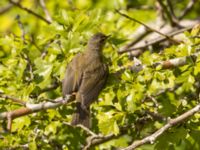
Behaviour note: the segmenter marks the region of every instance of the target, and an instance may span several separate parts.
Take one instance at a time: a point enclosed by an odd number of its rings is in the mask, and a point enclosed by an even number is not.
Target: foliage
[[[125,147],[129,145],[131,141],[144,137],[163,126],[166,122],[161,120],[157,120],[147,113],[147,111],[160,114],[164,118],[175,117],[198,104],[198,91],[200,72],[200,56],[196,58],[196,62],[189,58],[188,64],[180,67],[169,70],[163,70],[160,66],[152,67],[153,63],[179,57],[190,55],[198,51],[200,38],[190,38],[199,34],[198,31],[189,32],[185,32],[185,42],[165,49],[160,53],[145,51],[139,58],[143,64],[148,65],[143,70],[137,73],[131,71],[127,69],[118,76],[117,72],[121,67],[134,63],[129,59],[128,54],[118,54],[117,50],[131,38],[130,34],[136,30],[139,25],[115,13],[115,8],[119,8],[124,9],[133,7],[136,4],[153,6],[152,1],[143,1],[137,0],[137,3],[129,0],[125,1],[115,0],[103,0],[99,1],[93,0],[76,0],[72,1],[46,1],[47,8],[53,20],[51,24],[46,23],[40,19],[15,6],[0,17],[1,22],[0,29],[0,92],[7,94],[31,103],[38,103],[61,96],[61,85],[51,91],[43,92],[43,90],[56,83],[60,83],[64,76],[66,66],[76,53],[83,51],[87,41],[93,33],[101,31],[106,34],[111,34],[111,38],[108,41],[104,50],[105,60],[109,65],[110,74],[108,82],[106,86],[99,96],[99,101],[92,104],[92,131],[106,135],[110,134],[119,135],[122,133],[121,128],[125,126],[130,126],[123,135],[95,147],[95,149],[110,149],[114,147]],[[17,149],[21,149],[26,145],[31,149],[55,149],[74,150],[79,149],[86,144],[87,133],[80,128],[66,125],[65,122],[70,122],[74,106],[73,104],[21,117],[13,120],[12,127],[12,133],[5,133],[6,121],[1,121],[2,125],[0,128],[0,149],[6,149],[10,148]],[[153,145],[144,145],[140,149],[200,149],[199,132],[199,114],[197,114],[189,120],[171,129],[160,137]],[[156,19],[156,15],[154,9],[147,10],[131,9],[126,13],[141,21],[146,23]],[[0,112],[10,111],[22,107],[8,99],[0,98]],[[42,16],[46,16],[37,1],[31,0],[23,0],[21,3],[24,7],[29,8]],[[6,0],[0,0],[0,6],[6,6],[9,2]],[[195,17],[198,13],[192,12],[188,17]],[[165,91],[157,96],[154,96],[162,90]],[[154,97],[152,100],[146,97]],[[183,6],[179,4],[180,10]]]

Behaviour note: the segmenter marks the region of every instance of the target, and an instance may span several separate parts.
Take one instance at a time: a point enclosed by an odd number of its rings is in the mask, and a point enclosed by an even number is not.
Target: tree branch
[[[196,62],[196,58],[200,55],[200,52],[197,52],[188,56],[176,58],[170,60],[154,63],[153,66],[155,67],[159,65],[163,66],[162,67],[162,69],[168,69],[176,67],[178,67],[188,64],[188,59],[191,63],[192,60],[192,62]]]
[[[6,119],[9,114],[11,115],[12,119],[23,116],[29,114],[43,110],[49,109],[56,108],[60,106],[68,103],[74,100],[74,95],[67,95],[66,98],[61,97],[57,98],[52,102],[43,102],[38,104],[34,104],[26,103],[25,106],[27,107],[22,108],[7,112],[0,113],[0,120],[2,120]]]
[[[101,144],[110,140],[118,137],[122,135],[121,134],[117,135],[113,134],[114,133],[107,135],[103,136],[102,134],[97,134],[92,131],[86,127],[80,124],[76,125],[75,127],[79,127],[85,131],[88,135],[90,135],[87,139],[87,143],[84,147],[83,150],[87,150],[90,149],[90,148],[95,146]],[[62,123],[68,126],[73,127],[75,126],[72,126],[70,123],[66,122],[64,122]]]
[[[128,69],[129,69],[134,72],[136,73],[142,70],[147,67],[157,67],[159,64],[161,67],[161,69],[169,69],[182,66],[187,64],[191,62],[192,61],[193,63],[196,62],[196,58],[200,55],[200,52],[197,52],[188,56],[176,58],[164,61],[158,62],[153,63],[152,65],[147,65],[149,66],[143,65],[140,61],[138,64],[137,60],[138,61],[134,56],[133,64],[127,64],[129,65],[119,67],[119,69],[113,74],[117,76],[119,75],[124,71]]]
[[[141,140],[139,140],[134,142],[129,146],[125,148],[122,149],[125,150],[132,150],[142,145],[149,143],[153,144],[157,138],[170,128],[182,122],[192,116],[196,113],[200,111],[200,104],[198,104],[198,105],[188,111],[177,117],[168,121],[168,123],[158,130],[152,134],[146,137]]]
[[[192,9],[196,1],[197,0],[190,0],[184,11],[182,13],[178,18],[180,20],[188,14]]]
[[[25,38],[25,33],[26,35],[23,24],[20,19],[20,16],[18,15],[17,14],[16,19],[18,23],[18,25],[21,31],[21,38],[24,44],[26,43]]]
[[[138,32],[140,33],[138,33],[134,36],[134,40],[121,49],[118,53],[120,53],[128,49],[133,46],[140,41],[150,33],[153,32],[148,30],[143,26],[141,28],[140,27]]]
[[[200,55],[200,52],[197,52],[188,56],[176,58],[164,61],[158,62],[153,63],[151,66],[156,67],[159,65],[163,68],[161,69],[170,69],[176,67],[178,67],[188,64],[188,60],[192,60],[192,62],[195,62],[197,57]],[[131,66],[129,67],[132,71],[137,72],[141,71],[142,69],[146,67],[146,66],[141,64],[137,65],[136,63],[136,65],[134,64],[131,68]]]
[[[110,135],[102,136],[103,135],[92,136],[87,139],[87,146],[86,144],[84,148],[83,149],[83,150],[87,150],[91,148],[92,147],[97,146],[95,145],[99,145],[106,142],[110,140],[118,137],[122,135],[121,134],[117,135],[113,134],[108,134]]]
[[[1,8],[0,10],[0,14],[3,14],[10,10],[13,6],[12,4],[8,4],[7,6]]]
[[[129,16],[125,14],[120,12],[119,10],[115,10],[117,13],[126,18],[133,21],[138,23],[144,26],[149,30],[157,33],[165,37],[174,43],[179,44],[180,42],[163,33],[162,33],[159,31],[145,24],[138,20],[136,20],[136,19]]]
[[[167,6],[165,6],[164,2],[163,4],[163,0],[157,0],[157,1],[162,8],[162,9],[165,13],[172,27],[173,26],[179,26],[178,21],[177,22],[173,15],[173,12],[169,12],[167,8]],[[169,2],[168,0],[166,1]],[[171,11],[174,9],[170,8],[173,9]]]
[[[4,120],[6,119],[8,120],[7,127],[7,128],[10,132],[11,128],[12,120],[18,117],[24,116],[29,114],[43,110],[55,108],[65,104],[67,104],[75,99],[74,95],[66,95],[66,98],[61,97],[57,98],[52,102],[44,102],[37,104],[32,104],[26,103],[25,106],[27,107],[21,108],[7,112],[0,113],[0,120]]]
[[[12,100],[12,101],[24,106],[26,105],[26,102],[23,101],[14,97],[7,95],[4,94],[0,92],[0,98],[8,99]]]
[[[7,130],[10,131],[11,131],[12,123],[12,117],[10,113],[8,113],[7,118],[8,122],[7,123]]]
[[[120,133],[117,135],[116,135],[112,133],[104,136],[100,134],[90,136],[87,140],[87,144],[85,145],[84,150],[86,150],[90,149],[90,148],[104,143],[110,140],[112,140],[118,138],[123,135],[126,134],[129,129],[133,130],[135,128],[137,131],[137,127],[140,126],[145,123],[151,118],[148,117],[143,117],[139,119],[133,124],[130,124],[120,127]],[[153,119],[160,120],[161,122],[161,118],[158,117],[158,113],[157,115],[156,113],[157,117],[152,117]],[[165,121],[163,117],[162,120],[163,118],[162,122],[163,120]]]
[[[146,48],[150,46],[164,41],[168,39],[165,37],[160,37],[158,38],[144,42],[144,43],[143,45],[131,48],[130,47],[129,45],[133,46],[132,45],[134,44],[131,44],[132,42],[131,43],[124,47],[119,51],[117,52],[120,54],[127,52],[138,50]],[[191,30],[193,27],[194,26],[191,26],[187,27],[180,29],[168,34],[169,37],[174,36],[178,34],[183,33],[185,31]]]
[[[33,15],[42,20],[48,24],[51,24],[51,22],[38,14],[31,10],[27,8],[22,6],[19,2],[14,2],[13,0],[9,0],[11,4],[12,4],[21,9]]]
[[[60,86],[60,82],[55,82],[55,83],[48,87],[44,89],[42,89],[39,93],[39,94],[53,90]]]
[[[52,19],[50,15],[48,9],[47,11],[46,5],[44,1],[45,0],[41,0],[39,1],[42,8],[46,16],[46,19],[50,22],[52,22]]]
[[[4,14],[5,13],[10,10],[13,6],[13,4],[8,4],[7,6],[3,7],[0,8],[0,15]],[[18,3],[22,1],[23,0],[19,0]]]
[[[169,8],[169,12],[172,17],[172,20],[176,21],[174,22],[177,23],[178,22],[177,18],[174,12],[173,6],[172,5],[171,0],[166,0],[167,4]]]

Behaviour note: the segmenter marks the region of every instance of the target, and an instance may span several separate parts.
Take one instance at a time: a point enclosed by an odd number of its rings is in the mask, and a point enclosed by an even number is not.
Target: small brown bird
[[[102,58],[102,53],[103,47],[108,36],[105,36],[105,35],[101,33],[96,33],[98,34],[93,35],[89,42],[88,42],[86,50],[82,53],[77,54],[68,65],[66,71],[65,77],[62,84],[62,92],[64,97],[67,93],[68,94],[76,93],[76,111],[73,115],[72,120],[72,125],[82,124],[83,125],[87,127],[91,126],[90,125],[90,121],[89,117],[90,115],[89,108],[90,104],[96,100],[100,92],[104,86],[106,82],[108,75],[108,69],[107,65],[103,63]]]

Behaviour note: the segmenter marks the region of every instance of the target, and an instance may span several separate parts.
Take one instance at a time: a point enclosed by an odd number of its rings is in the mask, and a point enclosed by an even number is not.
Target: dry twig
[[[48,9],[47,11],[46,5],[44,1],[45,0],[40,0],[40,4],[46,16],[46,19],[50,22],[52,22],[52,19],[50,15]]]
[[[23,6],[18,2],[12,1],[14,0],[9,0],[11,4],[12,4],[21,9],[24,10],[29,13],[33,15],[42,20],[48,24],[52,23],[51,22],[38,14],[31,10]]]
[[[129,47],[133,45],[132,43],[131,45],[131,43],[124,47],[119,51],[117,52],[120,54],[127,52],[133,51],[146,48],[150,46],[164,41],[168,39],[165,37],[161,37],[154,39],[150,41],[148,41],[143,45],[131,48]],[[190,27],[186,27],[173,32],[168,34],[168,36],[169,36],[171,37],[184,32],[185,31],[191,30],[193,27],[194,26],[188,26]]]
[[[0,9],[0,13],[1,15],[5,13],[10,10],[13,6],[13,4],[8,4],[7,6],[3,7]]]
[[[165,3],[164,5],[163,0],[157,0],[157,1],[162,8],[162,9],[166,15],[172,27],[173,26],[179,26],[178,22],[175,17],[173,13],[173,9],[171,8],[170,9],[170,13],[168,10],[166,5],[165,7]],[[169,1],[170,0],[167,0],[168,4],[170,3],[171,4]],[[168,6],[170,7],[172,6]]]
[[[182,17],[185,17],[192,9],[196,1],[197,0],[190,0],[184,11],[182,13],[178,18],[180,20],[184,18]]]
[[[118,10],[116,10],[117,13],[126,18],[133,21],[138,23],[144,26],[149,30],[157,33],[163,36],[164,37],[165,37],[174,43],[179,44],[180,42],[163,33],[162,33],[159,31],[145,24],[138,20],[136,20],[136,19],[129,16],[123,13]]]
[[[23,101],[17,98],[7,95],[6,95],[2,93],[0,93],[0,98],[9,99],[16,103],[17,103],[24,106],[26,105],[26,102]]]

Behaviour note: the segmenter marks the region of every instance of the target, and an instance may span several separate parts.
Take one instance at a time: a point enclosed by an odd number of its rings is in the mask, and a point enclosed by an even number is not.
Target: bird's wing
[[[76,92],[78,91],[78,87],[80,86],[82,78],[82,74],[83,74],[82,68],[79,63],[82,55],[81,54],[77,54],[73,59],[68,65],[66,70],[65,77],[62,83],[62,93],[64,97],[67,94],[73,94],[71,93]]]
[[[79,87],[78,94],[80,96],[78,96],[81,100],[82,105],[85,107],[87,107],[97,98],[107,79],[108,73],[108,67],[104,64],[102,64],[100,65],[94,69],[86,71],[83,74],[83,76],[80,88]]]

